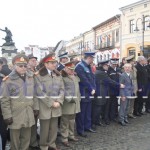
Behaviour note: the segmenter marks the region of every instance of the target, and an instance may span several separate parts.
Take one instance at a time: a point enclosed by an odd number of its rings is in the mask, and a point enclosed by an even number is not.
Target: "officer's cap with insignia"
[[[40,63],[45,64],[43,63],[53,62],[57,62],[55,55],[55,53],[51,53],[49,54],[43,58],[40,62]]]
[[[103,60],[98,63],[99,66],[108,65],[109,61],[110,60]]]
[[[66,68],[67,67],[69,69],[74,70],[75,68],[74,61],[69,61],[71,62],[68,62],[64,64]]]
[[[86,52],[83,54],[87,57],[95,57],[95,52]]]
[[[134,61],[135,57],[134,55],[129,55],[131,56],[126,57],[126,59],[125,59],[128,63],[132,61]]]
[[[12,63],[13,65],[18,64],[27,64],[29,60],[29,59],[26,55],[22,54],[20,54],[16,55],[12,60]]]
[[[66,52],[57,56],[60,58],[70,58],[68,56],[68,52]]]
[[[119,58],[111,58],[110,61],[111,64],[118,64],[119,62]]]
[[[33,54],[29,54],[28,57],[30,59],[35,58],[37,61],[37,56],[36,58]]]

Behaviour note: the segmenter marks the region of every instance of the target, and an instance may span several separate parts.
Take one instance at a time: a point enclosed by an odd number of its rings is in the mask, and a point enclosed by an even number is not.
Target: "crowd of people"
[[[138,57],[136,62],[134,56],[130,56],[123,59],[121,65],[119,65],[119,58],[112,58],[109,60],[103,60],[99,62],[97,66],[93,65],[95,52],[86,52],[83,59],[81,61],[69,60],[67,53],[59,55],[59,62],[56,58],[54,53],[51,53],[46,56],[37,64],[37,58],[31,54],[27,56],[23,54],[17,54],[12,60],[12,65],[11,69],[8,67],[6,58],[0,58],[0,106],[0,149],[5,150],[5,146],[9,139],[11,150],[25,150],[29,149],[54,150],[61,150],[56,145],[57,136],[60,135],[61,141],[64,146],[69,147],[70,145],[70,141],[77,142],[78,140],[75,133],[79,136],[86,138],[87,136],[86,132],[96,133],[97,126],[107,126],[114,122],[118,123],[124,127],[130,124],[128,117],[133,119],[140,117],[146,113],[150,113],[150,86],[150,59],[146,59],[143,55]],[[39,119],[40,125],[40,135],[37,134],[37,123]]]

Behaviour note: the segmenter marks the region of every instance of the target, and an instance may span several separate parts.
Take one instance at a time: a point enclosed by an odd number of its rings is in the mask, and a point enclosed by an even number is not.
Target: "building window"
[[[109,60],[110,59],[110,55],[108,53],[107,55],[107,59]]]
[[[99,56],[97,54],[97,64],[99,61]]]
[[[100,62],[102,59],[102,55],[100,55]]]
[[[116,42],[119,42],[119,29],[117,29],[116,32]]]
[[[130,22],[130,33],[133,33],[135,29],[135,27],[134,20],[130,20],[129,24]]]
[[[11,53],[8,53],[8,56],[11,57]]]
[[[130,12],[133,12],[133,8],[130,8]]]
[[[144,8],[148,7],[147,6],[147,4],[144,4]]]
[[[144,30],[149,30],[149,27],[148,26],[150,22],[150,17],[149,16],[145,16],[144,21]]]
[[[129,51],[129,56],[132,55],[136,56],[135,55],[135,49],[133,48],[134,49],[129,49],[129,50],[128,53]]]

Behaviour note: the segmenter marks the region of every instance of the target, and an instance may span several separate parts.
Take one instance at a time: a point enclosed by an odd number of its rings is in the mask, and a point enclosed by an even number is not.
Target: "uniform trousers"
[[[97,124],[101,123],[101,118],[100,120],[102,113],[102,109],[104,108],[101,108],[105,105],[99,105],[93,104],[92,107],[93,105],[92,110],[92,123],[93,125],[97,125]]]
[[[73,115],[62,115],[61,118],[60,129],[62,138],[62,142],[68,142],[68,137],[70,139],[74,139],[74,133],[75,119],[75,114],[71,114]]]
[[[38,146],[37,135],[37,120],[39,119],[35,118],[35,126],[34,124],[31,128],[31,133],[30,146],[34,147]]]
[[[2,150],[2,143],[1,134],[0,137],[0,150]]]
[[[91,128],[91,102],[82,102],[81,100],[80,104],[81,112],[76,115],[76,123],[77,133],[82,134],[80,133],[84,133],[84,131]]]
[[[6,125],[2,116],[1,114],[0,116],[0,131],[2,142],[2,147],[4,150],[6,145],[7,139],[7,131],[8,133],[7,129],[7,125]]]
[[[118,115],[118,100],[117,96],[110,96],[110,109],[109,114],[110,120],[112,120],[116,119],[116,118]]]
[[[23,127],[19,129],[10,129],[10,133],[11,145],[11,150],[28,150],[30,142],[31,132],[31,127],[27,127],[25,128]]]
[[[40,146],[41,150],[47,150],[48,148],[49,147],[56,148],[56,146],[55,142],[57,137],[58,125],[58,117],[52,117],[52,118],[44,120],[40,119]]]
[[[123,121],[127,120],[128,116],[127,117],[128,113],[128,109],[130,104],[130,99],[128,98],[126,98],[125,101],[120,100],[120,104],[119,115],[119,121],[121,122],[125,122]]]

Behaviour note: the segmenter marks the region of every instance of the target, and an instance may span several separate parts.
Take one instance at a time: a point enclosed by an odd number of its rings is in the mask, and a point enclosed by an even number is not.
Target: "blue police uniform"
[[[78,63],[75,69],[75,71],[80,79],[79,88],[80,86],[81,100],[80,106],[81,108],[81,112],[76,115],[76,121],[77,133],[80,134],[84,133],[85,130],[91,129],[91,100],[90,96],[92,96],[91,94],[92,90],[95,90],[96,88],[95,81],[95,77],[93,73],[92,72],[90,65],[88,65],[83,59],[82,61]],[[85,53],[85,55],[92,56],[96,53]]]
[[[61,63],[59,62],[57,69],[59,72],[65,68],[65,66]],[[60,58],[58,59],[63,58],[68,58],[68,52],[66,52],[58,56]]]

